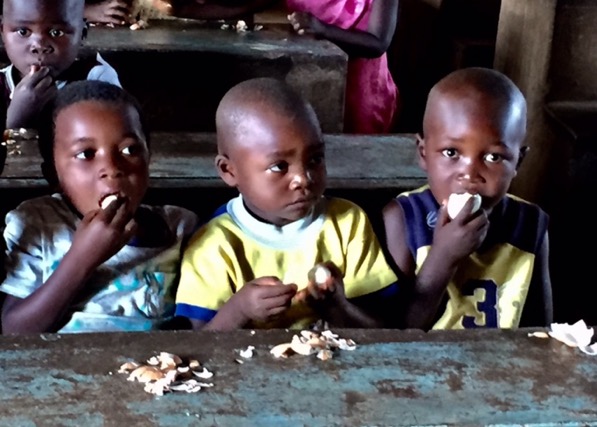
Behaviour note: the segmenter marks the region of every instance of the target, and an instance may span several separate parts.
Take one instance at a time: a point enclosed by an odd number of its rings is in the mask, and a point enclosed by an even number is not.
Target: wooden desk
[[[325,135],[326,145],[326,158],[328,173],[328,189],[410,189],[423,184],[426,176],[416,163],[414,135],[364,136],[337,134]],[[215,133],[156,133],[151,136],[152,160],[150,170],[152,188],[225,188],[225,183],[218,177],[214,164],[216,152]],[[9,155],[3,173],[0,177],[0,189],[33,188],[44,188],[47,184],[41,173],[41,161],[36,144],[22,144],[19,154]]]
[[[106,333],[102,334],[9,336],[0,337],[0,364],[4,378],[0,383],[0,425],[84,426],[309,426],[488,425],[597,426],[597,357],[589,356],[552,339],[529,338],[525,330],[513,331],[490,330],[433,332],[372,330],[338,330],[339,335],[356,340],[359,346],[353,351],[342,351],[331,360],[324,362],[313,357],[292,356],[288,359],[274,359],[268,352],[272,346],[289,340],[293,333],[280,330],[251,332],[246,330],[225,334],[185,331],[145,333]],[[144,392],[142,384],[126,381],[126,375],[117,373],[119,365],[130,358],[143,360],[160,351],[168,351],[187,357],[196,357],[215,374],[211,380],[215,387],[194,394],[178,393],[157,397]],[[239,351],[249,345],[256,346],[256,355],[241,365],[235,362]]]

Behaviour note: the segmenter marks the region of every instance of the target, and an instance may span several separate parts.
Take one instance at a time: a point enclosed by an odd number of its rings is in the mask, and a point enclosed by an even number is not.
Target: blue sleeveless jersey
[[[486,327],[512,328],[518,326],[533,274],[535,257],[540,249],[547,230],[548,215],[537,206],[511,195],[507,196],[495,207],[490,216],[490,226],[486,239],[478,250],[462,261],[447,288],[447,301],[443,313],[435,323],[432,329],[456,329]],[[407,234],[407,244],[416,264],[417,274],[428,255],[432,242],[439,206],[428,187],[424,186],[414,191],[402,193],[395,199],[403,209]]]

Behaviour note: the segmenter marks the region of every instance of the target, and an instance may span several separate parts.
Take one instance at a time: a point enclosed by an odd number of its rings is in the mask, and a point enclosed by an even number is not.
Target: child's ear
[[[427,170],[426,165],[425,141],[423,137],[420,133],[416,133],[416,144],[418,159],[419,166],[424,170]]]
[[[235,174],[234,165],[230,160],[227,155],[222,154],[218,154],[215,159],[215,164],[219,175],[226,184],[231,187],[237,187],[237,180]]]
[[[520,148],[519,157],[516,167],[516,170],[518,170],[522,163],[526,155],[530,149],[530,147],[528,146],[523,146]]]

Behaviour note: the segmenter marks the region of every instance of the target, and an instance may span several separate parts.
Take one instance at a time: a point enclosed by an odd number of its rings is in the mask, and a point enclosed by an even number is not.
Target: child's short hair
[[[55,133],[55,121],[58,114],[64,109],[79,102],[88,101],[95,101],[125,106],[128,105],[133,107],[138,113],[142,130],[149,148],[149,131],[141,106],[136,98],[120,87],[113,84],[97,80],[83,80],[73,82],[67,85],[62,89],[58,91],[56,95],[44,108],[42,112],[38,127],[39,145],[39,150],[44,162],[49,165],[53,165],[53,149]]]
[[[243,121],[247,114],[245,107],[252,106],[257,109],[272,109],[278,114],[293,120],[298,120],[303,123],[313,125],[319,134],[321,131],[321,127],[317,116],[311,104],[298,92],[283,80],[266,77],[248,79],[241,82],[229,89],[220,101],[216,113],[216,131],[221,135],[225,133],[235,134],[238,125]]]

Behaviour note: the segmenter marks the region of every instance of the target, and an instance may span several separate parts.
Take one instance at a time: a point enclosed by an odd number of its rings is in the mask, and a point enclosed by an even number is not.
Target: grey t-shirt
[[[74,301],[70,310],[71,318],[59,332],[122,331],[132,331],[156,329],[174,313],[174,291],[179,274],[182,242],[194,232],[198,222],[196,215],[187,209],[173,206],[144,206],[163,217],[170,230],[177,238],[173,245],[166,247],[151,248],[126,245],[116,254],[99,267],[86,284],[84,290]],[[5,264],[6,278],[0,286],[0,291],[19,298],[26,298],[47,281],[71,246],[76,229],[80,219],[69,207],[59,193],[26,201],[7,214],[4,235],[7,251]]]

